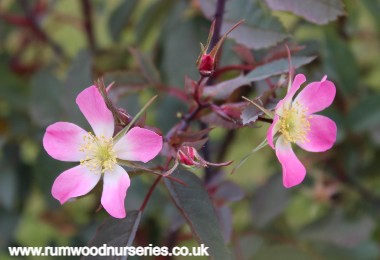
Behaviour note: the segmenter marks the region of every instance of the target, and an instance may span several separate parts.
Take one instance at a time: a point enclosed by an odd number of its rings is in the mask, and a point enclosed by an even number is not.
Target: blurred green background
[[[198,80],[195,62],[199,53],[199,42],[206,42],[210,23],[201,12],[199,1],[172,0],[112,1],[81,1],[77,0],[23,1],[1,0],[0,6],[0,259],[8,259],[7,246],[85,246],[107,215],[103,210],[95,214],[99,204],[99,196],[97,192],[61,206],[50,194],[52,183],[59,173],[72,165],[51,159],[43,149],[41,142],[46,126],[59,120],[74,122],[88,129],[87,124],[75,104],[75,96],[100,76],[104,76],[106,82],[116,81],[114,100],[131,114],[135,114],[150,97],[158,92],[160,98],[148,111],[148,123],[160,128],[164,134],[178,121],[177,112],[187,112],[186,104],[161,89],[167,86],[183,89],[185,75]],[[338,126],[338,139],[333,149],[325,153],[313,154],[295,150],[309,171],[304,183],[289,190],[282,187],[280,166],[272,149],[266,148],[254,154],[234,175],[225,175],[244,191],[244,199],[225,205],[231,208],[231,220],[222,220],[224,233],[237,259],[379,259],[380,255],[380,188],[380,2],[376,0],[349,0],[345,1],[346,15],[327,25],[316,25],[294,15],[277,11],[271,13],[280,20],[294,42],[306,47],[299,53],[318,56],[313,62],[297,70],[307,75],[308,81],[319,80],[325,73],[337,86],[337,95],[333,105],[323,113],[334,119]],[[160,186],[155,192],[143,215],[135,241],[135,245],[164,245],[179,215],[164,187]],[[230,130],[217,128],[211,132],[210,141],[211,161],[224,160],[238,161],[265,138],[267,126],[263,123],[257,128],[245,128],[234,130],[233,139],[224,154],[220,155],[220,148]],[[134,176],[126,201],[126,210],[138,209],[152,182],[152,175]],[[236,44],[232,39],[226,41],[220,66],[241,63],[239,57],[231,48]],[[187,226],[181,228],[178,243],[191,246],[196,245]],[[261,49],[252,51],[259,60],[269,49]],[[92,16],[90,30],[87,23],[89,11]],[[232,170],[231,166],[223,170],[228,173]],[[137,50],[133,56],[129,48]],[[233,223],[231,232],[228,224]]]

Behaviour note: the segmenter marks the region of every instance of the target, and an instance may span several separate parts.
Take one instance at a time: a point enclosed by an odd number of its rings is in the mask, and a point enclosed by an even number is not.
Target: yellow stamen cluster
[[[81,160],[80,164],[87,167],[90,171],[95,172],[99,172],[103,173],[106,171],[112,171],[116,163],[116,155],[113,149],[113,139],[109,137],[109,139],[102,135],[98,137],[89,132],[88,134],[83,137],[83,143],[79,150],[85,153],[86,155],[85,159]]]
[[[309,119],[312,116],[307,115],[307,109],[297,102],[294,102],[289,109],[284,109],[279,123],[281,128],[279,130],[285,138],[286,141],[291,142],[295,142],[299,141],[304,142],[311,142],[307,137],[307,135],[310,130],[310,124]]]

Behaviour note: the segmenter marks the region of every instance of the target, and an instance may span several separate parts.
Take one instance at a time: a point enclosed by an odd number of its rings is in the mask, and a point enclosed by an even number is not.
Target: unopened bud
[[[206,77],[210,76],[213,72],[215,67],[215,59],[209,54],[203,54],[199,63],[198,68],[199,72],[202,76]]]

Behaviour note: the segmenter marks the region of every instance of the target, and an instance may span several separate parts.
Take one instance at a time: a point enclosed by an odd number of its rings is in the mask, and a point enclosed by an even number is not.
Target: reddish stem
[[[163,176],[161,175],[157,177],[155,181],[150,188],[140,208],[140,211],[143,212],[153,192],[155,188],[162,178]]]

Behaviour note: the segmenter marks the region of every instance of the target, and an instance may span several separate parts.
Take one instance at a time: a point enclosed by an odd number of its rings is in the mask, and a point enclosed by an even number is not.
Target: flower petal
[[[283,107],[288,108],[292,101],[293,97],[300,87],[306,80],[306,77],[302,74],[297,74],[295,77],[293,82],[285,97],[277,104],[276,109],[276,113],[281,116],[283,112]]]
[[[282,166],[283,174],[283,185],[287,188],[300,184],[304,180],[306,173],[306,169],[296,156],[293,151],[290,142],[285,141],[284,137],[280,136],[276,143],[276,155],[280,162]]]
[[[114,170],[111,172],[106,172],[104,175],[104,182],[101,203],[107,212],[112,216],[116,218],[124,218],[126,215],[124,201],[126,196],[127,190],[130,185],[130,181],[129,177],[127,173],[123,168],[116,164]]]
[[[74,124],[65,122],[57,122],[47,127],[45,134],[43,138],[43,145],[46,151],[49,155],[55,159],[63,161],[79,161],[85,157],[85,153],[79,151],[80,147],[83,142],[83,137],[88,133],[78,126]]]
[[[138,127],[134,127],[124,136],[116,143],[114,147],[114,151],[116,152],[117,158],[125,160],[134,161],[141,161],[145,163],[152,159],[161,151],[162,147],[162,137],[153,131]]]
[[[325,77],[319,82],[313,82],[307,85],[299,94],[296,98],[294,102],[298,102],[306,108],[307,108],[307,113],[310,114],[321,111],[327,107],[330,106],[334,99],[336,93],[336,89],[334,83],[325,79],[327,78]]]
[[[113,135],[114,129],[114,119],[111,111],[107,107],[102,96],[96,87],[97,86],[91,86],[82,91],[77,97],[76,101],[81,111],[91,126],[97,137],[102,135],[110,139]]]
[[[331,148],[336,140],[337,131],[337,127],[334,121],[324,116],[318,115],[313,115],[309,120],[310,126],[310,130],[306,137],[310,141],[297,142],[297,146],[298,145],[305,150],[311,152],[322,152],[327,150]]]
[[[60,201],[62,205],[64,203],[71,198],[81,196],[86,194],[94,188],[98,182],[101,176],[100,172],[98,173],[91,172],[89,169],[84,166],[79,165],[69,169],[59,175],[54,182],[52,188],[52,193],[53,197]]]
[[[279,116],[276,114],[274,117],[273,121],[269,128],[268,127],[267,138],[268,143],[273,149],[275,148],[273,143],[273,139],[274,135],[278,132],[280,126],[278,122],[279,120]]]

